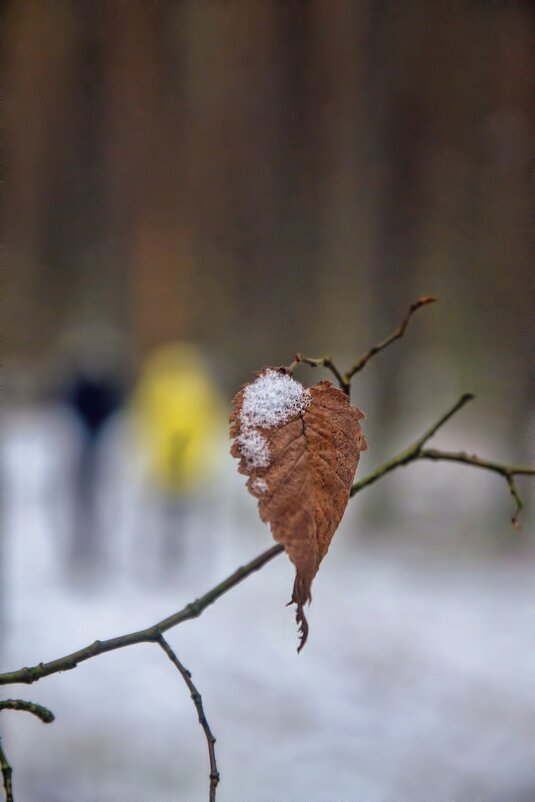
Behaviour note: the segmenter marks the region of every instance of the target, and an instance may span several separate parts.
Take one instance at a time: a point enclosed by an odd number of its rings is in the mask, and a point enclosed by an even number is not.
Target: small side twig
[[[46,724],[53,722],[55,718],[54,714],[47,708],[39,704],[19,699],[0,700],[0,711],[5,709],[29,712]]]
[[[410,447],[411,451],[417,451],[423,447],[427,441],[433,437],[435,433],[459,411],[463,407],[470,401],[475,400],[475,396],[471,393],[464,393],[454,405],[450,408],[430,427],[423,434],[414,444]]]
[[[349,382],[354,375],[363,369],[370,359],[393,343],[398,339],[402,338],[412,317],[417,310],[424,306],[437,301],[437,298],[433,297],[424,296],[419,298],[416,302],[412,303],[398,328],[390,335],[382,341],[375,345],[362,355],[347,372],[344,377],[345,381]]]
[[[535,475],[535,469],[529,466],[517,465],[508,466],[497,462],[483,459],[475,455],[470,455],[465,452],[449,452],[436,449],[423,449],[419,455],[418,459],[425,459],[435,461],[451,461],[476,467],[493,472],[504,477],[507,483],[511,495],[515,503],[515,510],[511,518],[511,522],[515,528],[520,529],[520,515],[523,508],[523,503],[517,486],[514,477],[521,475]]]
[[[8,699],[6,700],[0,700],[0,711],[5,710],[15,710],[28,712],[40,719],[44,723],[50,723],[54,721],[55,717],[51,711],[43,706],[32,702],[19,699]],[[5,798],[5,802],[14,802],[14,796],[12,779],[13,771],[3,749],[0,738],[0,770],[2,774]]]
[[[2,746],[1,739],[0,740],[0,769],[2,774],[5,797],[5,802],[14,802],[12,779],[12,767],[8,761]]]
[[[313,367],[324,367],[331,371],[341,389],[347,394],[349,394],[350,386],[341,372],[331,358],[328,356],[316,358],[307,357],[299,353],[296,353],[294,361],[288,368],[288,372],[292,373],[296,366],[300,363],[306,364]]]
[[[354,484],[350,492],[350,496],[354,496],[357,492],[374,483],[393,470],[414,461],[419,458],[424,444],[463,406],[475,397],[470,394],[465,394],[450,408],[419,438],[411,445],[399,454],[389,460],[374,471],[363,478]]]
[[[287,369],[290,375],[299,363],[303,363],[313,367],[324,367],[331,371],[341,390],[349,396],[351,388],[351,381],[354,375],[362,370],[370,359],[403,336],[412,317],[417,310],[424,306],[437,301],[436,297],[422,296],[410,306],[403,320],[394,332],[382,341],[375,345],[363,354],[346,373],[342,373],[329,356],[313,358],[297,353],[292,363]]]
[[[515,510],[511,518],[511,522],[514,527],[518,529],[521,529],[520,519],[520,515],[523,508],[523,504],[518,489],[514,480],[514,475],[510,474],[506,474],[505,476],[509,489],[511,495],[516,505]]]
[[[217,766],[215,751],[215,746],[216,740],[210,728],[205,714],[201,695],[192,680],[191,673],[181,662],[168,642],[161,633],[157,640],[157,642],[180,673],[189,690],[198,715],[199,722],[205,734],[208,749],[210,768],[209,802],[215,802],[216,798],[216,790],[220,777]]]
[[[506,480],[511,494],[515,502],[516,508],[511,520],[515,528],[520,528],[520,515],[523,505],[514,477],[518,475],[535,475],[535,468],[529,466],[515,465],[506,465],[493,461],[483,459],[475,455],[469,455],[465,452],[450,452],[437,449],[423,449],[424,444],[458,411],[468,402],[475,397],[471,394],[465,394],[448,410],[419,438],[412,445],[368,475],[353,485],[349,495],[353,496],[365,487],[376,482],[388,473],[397,468],[421,459],[436,461],[452,461],[491,471],[503,476]]]

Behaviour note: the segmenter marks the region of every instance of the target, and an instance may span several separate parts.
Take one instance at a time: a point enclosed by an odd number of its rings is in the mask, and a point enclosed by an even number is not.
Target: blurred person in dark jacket
[[[83,338],[70,347],[58,392],[59,400],[77,421],[80,437],[78,455],[71,480],[73,499],[73,521],[67,562],[70,570],[74,572],[75,576],[102,573],[105,567],[102,539],[98,517],[98,501],[104,434],[107,424],[123,407],[126,397],[126,378],[123,355],[112,339],[102,341],[90,332],[85,332]]]

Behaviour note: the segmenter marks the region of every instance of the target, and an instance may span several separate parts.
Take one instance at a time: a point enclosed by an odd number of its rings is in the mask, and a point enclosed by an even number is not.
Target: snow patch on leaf
[[[273,369],[268,369],[245,388],[240,414],[241,428],[271,428],[279,426],[301,413],[308,407],[311,401],[310,392],[290,376]]]
[[[268,443],[261,433],[254,429],[245,429],[237,439],[241,453],[249,468],[261,468],[269,466],[271,459]]]
[[[255,381],[245,386],[239,418],[240,422],[240,435],[236,439],[241,453],[249,469],[267,468],[271,462],[271,456],[267,440],[259,429],[272,429],[282,425],[292,418],[300,414],[307,408],[311,401],[310,392],[290,376],[274,369],[268,369],[257,377]],[[259,493],[264,493],[268,485],[264,489],[252,488]]]
[[[262,494],[268,491],[268,487],[267,483],[264,478],[257,477],[251,484],[251,488],[255,493]]]

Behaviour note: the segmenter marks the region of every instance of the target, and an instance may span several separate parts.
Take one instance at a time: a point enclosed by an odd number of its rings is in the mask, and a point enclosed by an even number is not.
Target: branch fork
[[[313,367],[324,367],[331,371],[342,391],[350,395],[352,378],[363,369],[372,358],[397,340],[403,337],[413,315],[421,308],[437,301],[436,297],[423,296],[411,304],[405,316],[399,326],[387,337],[364,353],[345,373],[340,371],[330,356],[315,358],[305,356],[299,353],[295,355],[294,362],[287,368],[291,374],[298,364],[303,363]]]

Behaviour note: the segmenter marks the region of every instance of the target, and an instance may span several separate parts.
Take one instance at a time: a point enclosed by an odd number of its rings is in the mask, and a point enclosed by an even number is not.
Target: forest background
[[[263,365],[290,364],[297,350],[311,356],[330,354],[346,365],[396,326],[410,303],[422,295],[438,296],[439,303],[418,313],[403,341],[372,361],[354,385],[354,402],[368,414],[365,429],[370,448],[358,471],[369,470],[410,442],[465,391],[478,397],[450,423],[442,443],[506,462],[529,463],[533,450],[529,182],[533,71],[528,3],[224,2],[50,2],[11,0],[3,10],[5,117],[3,332],[4,468],[7,510],[2,541],[2,662],[6,669],[55,657],[94,638],[147,623],[145,609],[171,612],[177,597],[132,581],[128,618],[112,606],[127,593],[117,560],[132,521],[115,525],[123,540],[112,548],[114,526],[100,532],[111,554],[99,557],[108,589],[88,583],[81,596],[62,559],[71,499],[59,499],[59,518],[47,512],[69,473],[73,436],[60,402],[66,380],[90,364],[119,381],[125,414],[146,361],[164,342],[191,341],[203,351],[220,398],[226,400]],[[503,481],[460,466],[416,465],[393,475],[357,498],[344,530],[361,593],[339,591],[347,556],[325,560],[323,608],[308,650],[328,648],[341,662],[305,669],[284,663],[292,629],[256,648],[252,666],[235,665],[218,620],[186,643],[187,661],[212,700],[212,723],[224,746],[220,799],[233,799],[242,787],[252,801],[261,782],[288,801],[361,789],[362,798],[429,799],[430,774],[441,793],[531,800],[535,781],[524,746],[529,678],[517,672],[529,646],[523,580],[533,557],[529,491],[522,534],[509,527],[512,503]],[[25,800],[83,799],[94,778],[87,758],[103,755],[102,726],[108,719],[115,763],[99,767],[99,781],[110,797],[142,782],[135,767],[144,746],[124,730],[125,701],[113,707],[119,685],[104,679],[109,662],[92,676],[111,706],[97,716],[83,681],[62,677],[39,683],[40,700],[64,711],[66,731],[57,722],[45,732],[13,713],[2,725]],[[192,561],[179,600],[186,602],[269,544],[269,534],[259,525],[230,460],[208,480],[233,507],[220,529],[200,514],[197,562]],[[312,714],[314,688],[338,671],[352,678],[371,701],[363,731],[381,733],[387,766],[363,735],[348,758],[336,740],[349,692]],[[201,742],[183,747],[187,769],[180,775],[163,744],[143,797],[172,798],[178,780],[190,795],[205,785]],[[265,618],[261,634],[287,627],[282,597],[287,578],[271,573],[222,614],[234,641],[249,631],[242,604],[282,607],[281,618]],[[238,769],[249,714],[265,752],[261,768]],[[157,704],[158,678],[146,690],[155,704],[148,732],[190,731]],[[330,594],[341,593],[335,610],[348,627],[367,621],[347,642],[327,638]],[[283,757],[273,745],[313,716],[310,738]],[[272,648],[284,667],[288,694],[259,668]],[[292,682],[299,680],[312,694],[288,721]],[[63,641],[44,624],[45,611],[67,617]],[[455,731],[447,713],[465,705],[473,718]],[[221,702],[239,677],[244,709]],[[207,632],[217,648],[221,677],[211,676]],[[419,647],[429,661],[430,701],[415,679],[425,674]],[[312,771],[307,783],[290,765],[296,753]],[[438,619],[445,652],[439,663],[432,634]],[[492,620],[498,617],[505,640],[491,644]],[[383,709],[377,669],[393,696]],[[313,759],[313,745],[330,741],[333,750]],[[310,383],[327,374],[300,369],[299,378]],[[30,766],[23,757],[30,742],[41,756]],[[408,677],[414,679],[412,708],[404,708]],[[68,730],[70,767],[61,769]],[[26,557],[34,550],[44,558],[36,568]],[[437,720],[415,722],[430,706]],[[410,745],[402,760],[398,750],[400,736]],[[421,633],[403,630],[412,615]],[[506,745],[511,762],[495,760]],[[463,757],[480,737],[477,755]],[[113,459],[128,461],[112,443]],[[76,698],[77,717],[65,713]]]

